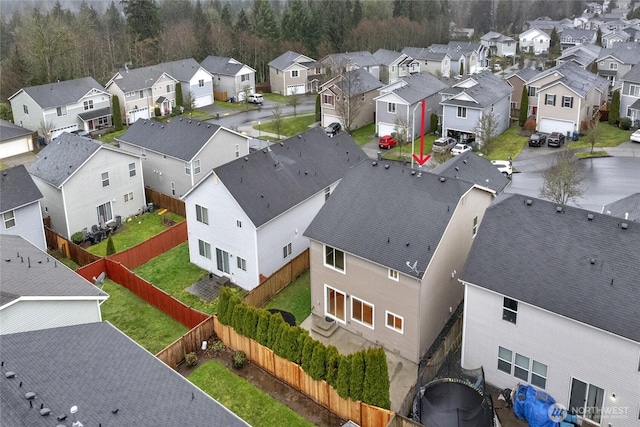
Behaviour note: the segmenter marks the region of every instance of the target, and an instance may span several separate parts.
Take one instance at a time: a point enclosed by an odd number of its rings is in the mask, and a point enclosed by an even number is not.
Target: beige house
[[[409,169],[397,164],[391,165],[367,161],[356,166],[349,171],[304,233],[310,240],[311,302],[313,316],[332,319],[336,325],[417,363],[433,342],[464,296],[457,279],[457,272],[461,270],[485,211],[494,197],[494,191],[469,182]]]
[[[317,92],[318,81],[315,77],[316,73],[316,61],[304,55],[292,51],[288,51],[283,54],[269,63],[269,79],[271,87],[271,92],[284,95],[299,94],[304,94],[310,92]]]
[[[509,85],[513,86],[513,90],[511,94],[510,105],[510,117],[515,118],[519,117],[522,100],[522,89],[526,86],[529,79],[534,78],[538,73],[537,71],[531,68],[525,68],[507,76],[505,79]]]

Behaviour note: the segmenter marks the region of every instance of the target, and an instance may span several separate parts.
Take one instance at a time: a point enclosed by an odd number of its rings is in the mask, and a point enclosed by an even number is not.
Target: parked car
[[[258,104],[262,104],[263,102],[263,98],[262,94],[249,94],[247,98],[247,102],[249,103]]]
[[[336,134],[340,132],[341,128],[341,127],[340,123],[334,122],[328,125],[325,129],[325,131],[326,135],[331,137],[336,135]]]
[[[459,143],[454,146],[451,150],[451,154],[454,156],[459,155],[472,150],[472,148],[470,145]]]
[[[559,147],[565,144],[565,138],[566,138],[564,134],[560,132],[552,132],[547,138],[547,145],[550,147]]]
[[[528,143],[529,147],[539,147],[544,146],[547,140],[547,136],[544,134],[539,133],[535,133],[530,136]]]
[[[386,135],[381,137],[380,137],[378,145],[379,145],[379,148],[383,149],[390,149],[395,146],[397,145],[397,141],[395,137],[395,136],[390,135]]]
[[[492,160],[491,163],[495,166],[496,166],[499,171],[509,178],[511,178],[512,174],[512,162],[508,160]]]
[[[638,129],[631,134],[630,139],[631,141],[640,143],[640,129]]]
[[[456,139],[449,137],[442,137],[435,140],[433,144],[433,151],[438,153],[450,151],[457,143]]]

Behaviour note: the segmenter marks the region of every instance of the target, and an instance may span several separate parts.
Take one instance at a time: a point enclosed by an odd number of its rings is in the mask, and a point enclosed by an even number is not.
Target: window
[[[503,306],[503,312],[502,319],[512,323],[516,324],[518,304],[518,302],[510,298],[504,297]]]
[[[618,68],[618,63],[612,62],[613,63],[609,63],[609,70],[617,70]]]
[[[581,381],[574,378],[572,378],[570,398],[568,411],[573,414],[581,416],[599,423],[601,418],[604,395],[604,390],[596,386]]]
[[[292,78],[296,78],[299,77],[299,70],[292,70],[291,72],[291,76]]]
[[[196,213],[196,217],[197,221],[205,224],[209,224],[208,215],[208,209],[197,204],[195,206]]]
[[[239,144],[236,144],[235,147],[235,157],[238,158],[240,153]]]
[[[229,272],[229,256],[228,252],[225,251],[218,248],[216,248],[216,252],[217,268],[218,270],[228,274]]]
[[[29,114],[27,105],[23,105],[23,111],[25,114]]]
[[[171,192],[173,196],[174,194],[174,197],[176,193],[175,192],[175,183],[173,182],[171,182],[170,186],[171,188]]]
[[[556,96],[551,94],[546,94],[545,97],[545,105],[550,105],[555,106]]]
[[[541,363],[534,360],[532,363],[531,376],[531,384],[545,390],[546,385],[547,371],[547,366]]]
[[[467,116],[467,111],[466,107],[457,107],[457,117],[464,118],[468,117]]]
[[[562,99],[562,106],[566,108],[573,108],[573,97],[565,96],[563,96]]]
[[[144,94],[144,90],[140,90],[139,93],[139,98],[141,99],[145,97]]]
[[[245,74],[240,76],[241,78],[241,82],[248,81],[250,80],[250,76],[249,74]]]
[[[108,202],[104,204],[97,207],[97,217],[98,223],[108,222],[112,220],[113,218],[111,206],[111,202]]]
[[[538,93],[538,88],[536,87],[529,87],[528,90],[528,96],[532,97],[536,97]]]
[[[169,93],[173,92],[174,90],[174,86],[173,84],[170,84],[166,85],[166,92]]]
[[[473,220],[472,235],[472,237],[475,237],[476,233],[477,235],[478,221],[478,216],[475,216]]]
[[[337,290],[325,285],[326,292],[325,299],[326,297],[325,305],[326,309],[326,313],[329,317],[333,317],[337,320],[344,322],[345,320],[345,311],[346,295],[343,293]]]
[[[200,79],[198,82],[198,86],[200,87],[204,87],[205,85],[204,79]]]
[[[397,270],[389,269],[388,270],[388,278],[393,279],[391,280],[399,281],[399,274]]]
[[[629,88],[629,95],[635,97],[640,97],[640,86],[636,85],[630,85]],[[25,113],[29,113],[26,111],[25,109]],[[26,105],[25,108],[26,110]]]
[[[244,271],[246,271],[246,260],[240,257],[236,257],[237,261],[237,265],[238,269],[240,269]]]
[[[130,201],[134,200],[133,192],[130,192],[124,195],[124,201],[125,203]]]
[[[293,244],[289,243],[283,247],[283,258],[286,258],[292,254],[292,245]]]
[[[66,106],[56,107],[56,112],[57,116],[63,116],[67,115],[67,111]]]
[[[109,186],[109,173],[107,172],[105,172],[101,174],[102,186],[105,187]]]
[[[204,241],[199,239],[198,241],[199,249],[199,255],[208,259],[211,259],[211,248],[210,243]]]
[[[518,378],[526,382],[528,381],[529,373],[529,366],[530,360],[526,357],[516,353],[514,371],[513,375]]]
[[[330,192],[330,187],[326,187],[324,191],[325,198],[325,202],[329,198],[331,193]]]
[[[396,113],[396,104],[394,103],[388,103],[387,106],[388,106],[388,110],[386,110],[390,113]]]
[[[83,102],[83,106],[85,111],[88,110],[94,109],[93,100],[88,100]]]
[[[391,73],[395,73],[396,71],[396,65],[391,65],[390,69],[391,71]]]
[[[518,109],[518,102],[512,102],[510,103],[511,107],[510,108],[514,110],[517,109]]]
[[[499,347],[498,362],[498,370],[502,371],[511,375],[512,357],[512,351],[502,347]]]
[[[374,319],[374,306],[366,302],[355,297],[352,297],[352,314],[351,312],[352,319],[369,327],[374,328],[373,317]]]
[[[191,175],[191,168],[189,163],[187,162],[184,163],[185,169],[186,176],[187,175]]]
[[[201,171],[201,164],[200,160],[196,160],[194,163],[194,174],[198,175]]]
[[[129,166],[129,176],[132,177],[136,176],[136,167],[135,163],[130,163]]]
[[[12,210],[7,212],[3,213],[3,217],[4,225],[5,229],[9,229],[15,227],[16,224],[14,211]]]
[[[323,104],[333,106],[334,104],[334,96],[330,94],[323,94]]]
[[[344,273],[345,269],[345,257],[344,252],[329,246],[325,246],[325,265],[333,268]]]
[[[397,315],[391,312],[387,311],[386,312],[386,325],[387,327],[396,331],[400,333],[403,333],[403,317]]]
[[[242,228],[242,222],[239,220],[238,219],[236,223],[237,227],[238,228]]]

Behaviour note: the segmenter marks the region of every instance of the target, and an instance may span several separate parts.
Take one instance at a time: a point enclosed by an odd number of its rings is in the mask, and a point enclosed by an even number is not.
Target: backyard
[[[310,275],[309,270],[307,270],[273,297],[268,302],[264,307],[266,309],[276,309],[292,313],[295,317],[298,326],[310,315],[311,311]]]

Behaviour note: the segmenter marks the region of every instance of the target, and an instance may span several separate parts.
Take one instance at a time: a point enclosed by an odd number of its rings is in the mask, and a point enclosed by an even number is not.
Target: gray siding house
[[[419,64],[420,73],[429,73],[438,77],[450,77],[451,73],[451,55],[445,52],[434,51],[428,48],[406,47],[401,52],[416,60]]]
[[[37,132],[35,132],[2,119],[0,119],[0,159],[3,159],[32,151],[36,147],[38,136]]]
[[[213,77],[209,71],[202,67],[192,58],[158,64],[158,67],[177,80],[181,86],[184,105],[191,95],[195,109],[213,104]]]
[[[95,225],[103,226],[113,221],[117,221],[117,217],[126,218],[141,213],[146,204],[143,180],[142,162],[139,156],[99,142],[67,133],[64,133],[39,153],[38,159],[27,168],[45,199],[41,203],[44,216],[50,216],[52,229],[68,239],[73,233],[88,229]]]
[[[472,152],[467,152],[460,155],[454,156],[440,164],[430,171],[435,174],[441,176],[454,179],[458,179],[476,184],[481,187],[486,187],[493,191],[497,194],[501,194],[512,181],[497,169],[486,157],[480,156]]]
[[[640,64],[635,64],[628,73],[623,76],[621,80],[620,97],[620,117],[627,117],[631,119],[634,126],[640,126]]]
[[[388,84],[392,83],[398,80],[420,71],[420,63],[404,53],[383,49],[379,49],[373,54],[380,66],[380,79],[383,83]]]
[[[181,197],[214,168],[248,154],[249,150],[249,138],[223,127],[205,122],[179,117],[167,123],[160,123],[141,119],[135,123],[121,136],[116,139],[122,150],[143,158],[142,165],[144,173],[144,185],[158,191],[176,197]]]
[[[0,214],[2,218],[2,224],[0,228],[0,234],[19,235],[41,250],[46,251],[47,247],[45,239],[40,202],[43,196],[24,166],[20,165],[8,169],[2,170],[0,178]]]
[[[304,55],[292,51],[288,51],[283,54],[269,63],[269,80],[272,92],[281,94],[286,96],[293,94],[304,94],[310,92],[316,92],[318,83],[314,77],[316,76],[316,61]]]
[[[100,304],[108,298],[107,294],[51,256],[46,251],[36,247],[21,236],[0,234],[0,249],[3,261],[2,272],[2,295],[0,299],[0,330],[3,354],[6,346],[5,337],[9,334],[96,322],[101,322]],[[3,390],[3,404],[6,396]]]
[[[245,94],[245,89],[249,94],[255,93],[255,76],[256,70],[232,58],[213,56],[210,55],[201,62],[202,67],[208,71],[213,77],[213,82],[214,92],[225,93],[226,98],[234,98],[240,101],[244,100]]]
[[[462,300],[462,290],[457,283],[457,272],[461,270],[486,208],[493,200],[494,192],[468,182],[427,173],[418,174],[402,165],[367,161],[356,166],[349,171],[304,233],[311,240],[310,253],[311,295],[312,316],[333,319],[339,327],[380,345],[414,363],[418,362]]]
[[[600,54],[597,60],[598,68],[597,74],[608,79],[611,87],[616,87],[619,83],[622,77],[635,65],[640,61],[640,44],[636,43],[620,43],[611,48],[605,48],[601,49]]]
[[[380,80],[380,62],[375,56],[368,51],[358,51],[354,52],[337,53],[328,55],[318,62],[321,70],[321,74],[328,79],[334,77],[341,72],[355,70],[353,69],[361,68],[368,72],[377,79]]]

